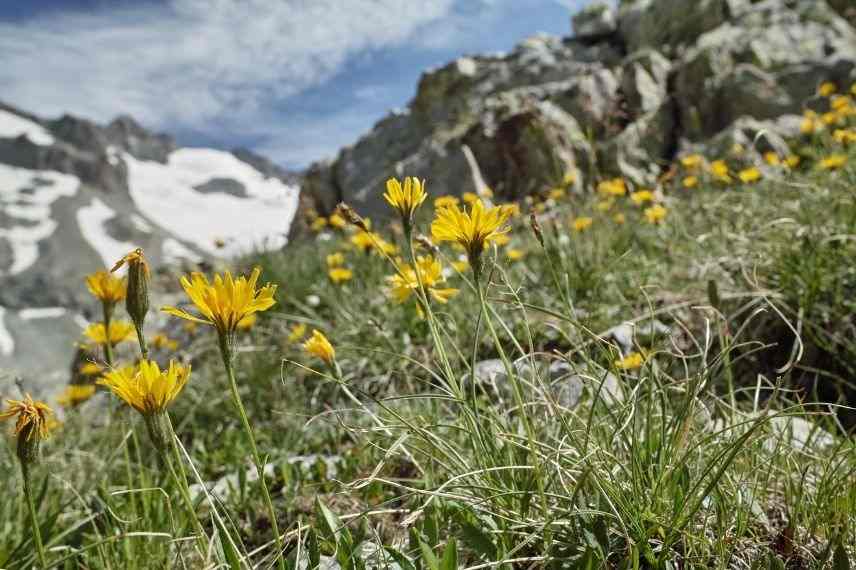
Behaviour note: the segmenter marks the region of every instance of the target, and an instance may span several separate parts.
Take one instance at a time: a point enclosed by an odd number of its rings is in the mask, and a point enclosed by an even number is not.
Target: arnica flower
[[[319,358],[331,366],[335,359],[335,350],[325,335],[316,329],[312,333],[309,339],[304,342],[303,347],[306,352],[311,355]]]
[[[632,352],[622,359],[615,361],[615,366],[622,370],[634,370],[642,367],[645,361],[645,359],[643,355],[637,352]]]
[[[593,219],[590,217],[577,217],[572,222],[572,227],[575,232],[583,232],[590,228],[593,223]]]
[[[173,351],[177,350],[178,346],[178,342],[175,340],[169,338],[166,334],[162,333],[158,333],[153,336],[151,341],[152,345],[155,349]]]
[[[497,206],[486,208],[479,199],[471,204],[469,214],[455,206],[443,208],[437,211],[436,217],[431,226],[432,236],[436,242],[450,241],[460,244],[467,252],[471,266],[476,267],[486,244],[490,243],[508,231],[507,223],[512,213],[511,209],[506,206]]]
[[[838,169],[842,167],[846,164],[847,160],[847,156],[843,154],[833,154],[826,158],[822,159],[819,163],[819,168],[826,170],[833,170]]]
[[[427,194],[425,190],[425,181],[421,181],[414,177],[405,177],[403,185],[397,178],[391,178],[387,180],[386,185],[387,192],[383,196],[389,204],[398,212],[406,229],[412,223],[415,212],[427,198]]]
[[[833,138],[837,143],[842,144],[851,144],[856,143],[856,130],[852,129],[836,129],[833,134]]]
[[[100,270],[86,277],[87,288],[93,296],[104,303],[108,303],[114,305],[126,298],[126,284],[125,279],[116,277],[105,270]]]
[[[191,367],[178,364],[172,359],[168,369],[162,371],[156,362],[144,360],[139,363],[138,367],[129,366],[108,371],[98,383],[107,387],[118,397],[146,417],[164,412],[179,394],[187,382],[191,372]]]
[[[643,189],[635,192],[631,193],[630,198],[635,205],[640,206],[648,202],[653,201],[654,195],[652,191]]]
[[[727,163],[723,160],[715,160],[710,165],[710,171],[713,177],[718,181],[726,183],[731,183],[732,179],[729,173],[729,169]]]
[[[295,343],[301,340],[305,336],[307,328],[306,324],[302,323],[292,325],[287,341],[291,343]]]
[[[310,226],[311,229],[316,232],[319,232],[324,229],[328,224],[328,220],[324,217],[316,217],[312,222]]]
[[[829,126],[837,124],[841,122],[842,118],[837,113],[833,112],[828,112],[821,115],[821,120],[823,124]]]
[[[338,267],[343,265],[345,261],[344,253],[334,253],[326,255],[326,261],[328,268]]]
[[[666,218],[667,212],[666,208],[658,204],[657,204],[645,209],[643,213],[647,221],[652,224],[656,224],[660,223]]]
[[[801,161],[801,157],[797,155],[789,155],[784,162],[785,166],[791,169],[795,168],[799,165]]]
[[[38,458],[39,446],[40,442],[47,438],[54,422],[51,421],[53,413],[52,409],[46,404],[40,401],[34,401],[30,395],[26,394],[24,400],[7,400],[8,406],[6,410],[0,413],[0,421],[17,417],[14,431],[17,438],[17,455],[22,465],[27,465],[33,462]]]
[[[339,229],[345,228],[348,224],[347,220],[339,214],[335,212],[328,217],[327,223],[332,227]]]
[[[506,257],[511,261],[519,261],[525,257],[525,252],[522,250],[514,248],[509,248],[506,252]]]
[[[683,157],[679,160],[684,168],[690,170],[694,170],[700,167],[705,159],[701,155],[697,154],[692,154]]]
[[[750,184],[756,182],[762,178],[760,170],[756,167],[750,167],[742,170],[738,173],[738,178],[745,184]]]
[[[781,160],[779,156],[776,152],[770,151],[764,154],[764,159],[767,164],[771,166],[778,166],[781,164]]]
[[[832,82],[823,82],[818,88],[818,95],[822,97],[829,97],[837,92],[837,85]]]
[[[238,323],[246,317],[255,313],[268,310],[276,303],[274,296],[277,286],[272,284],[266,284],[258,289],[257,284],[261,271],[257,266],[248,277],[240,276],[235,280],[228,270],[223,276],[216,274],[212,285],[202,273],[193,272],[188,280],[187,275],[181,278],[182,287],[201,315],[196,316],[176,307],[167,306],[160,309],[167,313],[190,321],[213,326],[221,337],[231,335],[238,328]]]
[[[353,274],[352,270],[346,268],[340,267],[335,267],[329,270],[328,275],[330,279],[333,283],[338,284],[349,281],[353,278]]]
[[[442,196],[435,199],[433,204],[435,209],[438,209],[451,206],[455,206],[459,205],[460,201],[457,197],[453,196]]]
[[[394,300],[399,303],[405,303],[418,289],[421,281],[422,285],[431,297],[439,303],[444,304],[451,298],[458,294],[459,290],[452,288],[442,288],[436,287],[445,281],[442,264],[437,258],[419,256],[415,267],[409,264],[401,264],[397,274],[387,278],[391,286],[390,293]]]
[[[616,213],[612,218],[615,224],[621,225],[625,223],[626,221],[626,217],[624,213]]]
[[[691,189],[697,187],[699,182],[698,177],[693,175],[694,176],[688,176],[683,179],[682,183],[684,188]]]
[[[86,362],[80,366],[79,371],[80,374],[86,376],[95,376],[101,374],[103,369],[100,365],[94,362]]]
[[[622,196],[626,194],[627,190],[625,182],[621,177],[603,181],[598,184],[597,189],[598,193],[607,196]]]
[[[835,111],[844,111],[848,109],[852,103],[852,99],[848,96],[842,95],[832,97],[830,103],[830,108]]]
[[[112,347],[124,341],[131,341],[135,340],[135,329],[134,325],[126,321],[111,321],[109,325],[109,334],[103,323],[95,323],[91,324],[85,329],[83,334],[89,339],[95,343],[102,346],[108,344]]]
[[[95,394],[96,388],[94,384],[69,384],[57,398],[57,403],[65,408],[74,408],[87,401]]]

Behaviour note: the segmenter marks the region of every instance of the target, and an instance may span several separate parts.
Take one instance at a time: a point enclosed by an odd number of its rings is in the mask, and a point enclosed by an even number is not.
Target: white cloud
[[[223,130],[253,125],[272,114],[268,106],[326,81],[340,69],[350,55],[363,50],[405,42],[420,27],[447,14],[454,0],[242,0],[172,0],[162,5],[148,4],[91,13],[58,13],[19,23],[0,24],[0,84],[4,85],[0,98],[47,116],[70,112],[103,121],[126,112],[149,126],[170,131],[179,126],[214,135]]]

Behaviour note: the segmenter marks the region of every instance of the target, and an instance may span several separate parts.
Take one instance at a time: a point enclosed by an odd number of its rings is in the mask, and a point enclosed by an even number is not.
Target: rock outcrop
[[[856,39],[851,2],[832,0],[636,0],[623,2],[616,8],[604,2],[594,3],[573,17],[574,37],[560,38],[538,35],[523,42],[506,55],[465,57],[423,75],[408,108],[390,114],[353,145],[342,149],[335,160],[317,163],[309,169],[304,187],[316,210],[328,213],[340,199],[348,201],[370,216],[384,215],[380,198],[383,179],[391,175],[410,174],[427,178],[433,195],[454,194],[475,190],[462,147],[470,147],[486,183],[501,197],[512,198],[548,188],[569,173],[575,173],[578,191],[591,186],[603,176],[622,175],[639,184],[651,183],[680,151],[742,140],[761,132],[769,134],[761,144],[774,148],[799,125],[796,117],[823,81],[848,87],[856,78]]]

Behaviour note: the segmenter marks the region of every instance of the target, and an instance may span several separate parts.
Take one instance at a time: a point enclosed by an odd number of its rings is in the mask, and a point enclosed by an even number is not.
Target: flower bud
[[[337,210],[348,222],[362,230],[368,232],[369,229],[362,217],[349,206],[346,203],[342,202],[337,205]]]
[[[143,340],[143,326],[149,307],[148,282],[150,275],[149,266],[140,247],[119,260],[111,270],[113,272],[117,270],[124,264],[128,264],[126,304],[126,309],[137,330],[138,336]]]

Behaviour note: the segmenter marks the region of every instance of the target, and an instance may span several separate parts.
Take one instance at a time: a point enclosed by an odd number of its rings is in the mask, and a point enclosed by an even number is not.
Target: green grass
[[[539,219],[547,242],[542,249],[523,216],[515,221],[510,246],[527,252],[522,261],[508,262],[502,248],[492,249],[485,315],[467,272],[447,279],[462,292],[447,305],[433,305],[434,321],[419,318],[413,304],[395,305],[384,291],[391,266],[382,256],[346,251],[355,278],[342,286],[327,281],[324,255],[340,250],[349,233],[336,230],[329,241],[311,239],[247,260],[280,286],[277,306],[239,339],[237,380],[261,450],[275,470],[269,482],[290,566],[299,558],[313,565],[327,555],[348,568],[502,568],[849,568],[856,554],[856,446],[852,437],[856,343],[853,333],[856,284],[856,153],[841,171],[820,171],[807,153],[798,172],[773,171],[759,184],[725,186],[706,180],[692,190],[668,186],[663,201],[669,212],[663,225],[646,224],[641,208],[621,198],[610,212],[598,212],[596,196],[572,196],[547,204]],[[185,339],[177,322],[168,335],[183,338],[181,354],[193,356],[193,378],[170,411],[175,429],[191,461],[185,461],[191,483],[232,477],[235,485],[219,500],[198,503],[196,512],[210,538],[207,552],[197,552],[191,517],[159,463],[137,415],[103,393],[67,415],[34,471],[38,510],[49,559],[62,568],[156,568],[275,567],[271,525],[258,484],[211,330]],[[35,559],[12,439],[5,438],[0,453],[0,568],[31,568]],[[603,334],[626,320],[644,327],[656,318],[672,332],[636,337],[636,349],[647,356],[641,369],[620,370],[618,347]],[[514,374],[497,392],[463,381],[474,359],[505,358],[530,363],[535,373]],[[336,347],[341,380],[287,339],[293,324],[324,330]],[[580,403],[565,408],[544,369],[549,362],[564,362],[583,384]],[[794,444],[783,423],[799,419],[815,427],[804,444]],[[587,214],[595,219],[588,231],[572,233],[567,219]],[[419,226],[427,234],[431,207],[426,204]],[[610,397],[609,378],[616,379],[621,398]],[[440,256],[453,261],[459,254],[444,245]],[[301,464],[289,460],[300,454],[318,456]],[[626,223],[611,221],[620,210]]]

